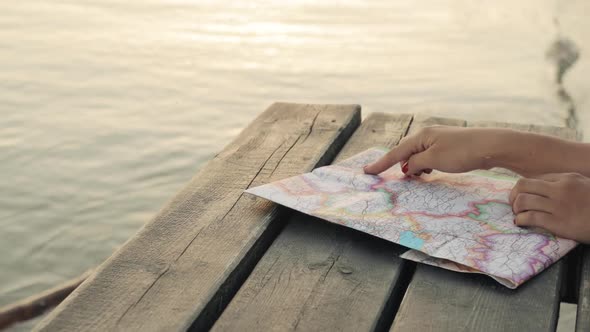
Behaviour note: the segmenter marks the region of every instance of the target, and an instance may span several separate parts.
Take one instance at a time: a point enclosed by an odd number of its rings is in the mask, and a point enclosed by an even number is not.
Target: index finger
[[[401,161],[409,159],[409,157],[415,153],[419,152],[419,145],[415,135],[404,138],[401,140],[399,144],[390,150],[387,154],[382,157],[377,161],[364,167],[364,172],[367,174],[373,174],[375,175],[383,172]]]

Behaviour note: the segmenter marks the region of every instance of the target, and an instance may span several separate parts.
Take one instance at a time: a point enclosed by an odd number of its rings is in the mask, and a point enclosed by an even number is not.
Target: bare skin
[[[510,195],[510,202],[516,215],[515,223],[520,226],[528,226],[541,227],[559,236],[590,244],[590,144],[579,143],[548,136],[497,128],[464,128],[437,126],[424,128],[417,133],[404,139],[386,155],[375,163],[365,166],[365,173],[370,174],[378,174],[399,163],[407,175],[419,175],[434,169],[445,172],[454,173],[466,172],[477,169],[489,169],[493,167],[501,167],[509,169],[524,176],[515,186]]]

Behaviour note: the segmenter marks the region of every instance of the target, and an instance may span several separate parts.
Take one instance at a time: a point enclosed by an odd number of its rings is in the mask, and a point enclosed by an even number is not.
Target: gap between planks
[[[211,324],[230,299],[279,230],[281,214],[276,205],[262,200],[242,195],[246,188],[307,171],[330,161],[360,123],[360,107],[356,105],[312,105],[275,103],[250,124],[240,135],[202,169],[176,197],[119,250],[97,269],[95,274],[85,282],[37,326],[36,330],[184,330],[190,327],[202,329]]]
[[[476,330],[495,331],[518,330],[553,331],[556,326],[565,268],[564,261],[559,261],[543,272],[515,290],[510,290],[499,285],[489,277],[482,275],[462,274],[424,265],[418,265],[401,306],[390,331],[423,330],[450,331],[465,330]],[[467,125],[482,127],[508,127],[528,131],[556,135],[566,138],[576,138],[575,132],[568,128],[489,122],[474,122]]]
[[[396,244],[347,228],[333,224],[299,213],[294,213],[276,239],[213,327],[213,331],[252,330],[336,330],[354,331],[387,329],[391,322],[391,316],[382,313],[396,311],[412,271],[413,262],[406,262],[397,257],[404,250]],[[336,162],[375,146],[394,146],[408,131],[413,116],[372,113],[363,122],[338,155]]]

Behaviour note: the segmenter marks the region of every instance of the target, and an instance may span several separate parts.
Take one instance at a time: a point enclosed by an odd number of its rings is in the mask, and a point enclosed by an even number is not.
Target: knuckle
[[[437,129],[436,126],[426,126],[428,127],[423,127],[419,132],[421,137],[422,136],[430,136],[435,133]]]
[[[513,206],[516,211],[520,211],[523,207],[526,202],[526,195],[521,194],[517,194],[515,198]]]
[[[570,190],[577,186],[577,185],[580,181],[582,177],[580,174],[576,173],[566,173],[568,174],[564,174],[561,189]]]
[[[567,197],[569,192],[572,190],[567,186],[559,186],[552,194],[555,198],[556,201],[561,203],[562,202],[564,201],[564,197]]]
[[[526,185],[528,181],[528,180],[524,178],[520,178],[516,183],[513,189],[516,193],[518,193],[522,191]]]
[[[421,131],[423,134],[427,134],[432,132],[433,128],[432,126],[426,126],[421,129]]]
[[[577,182],[580,181],[585,177],[578,173],[570,173],[569,172],[568,177],[571,180],[569,181],[573,181]]]
[[[509,202],[512,206],[514,204],[515,198],[517,194],[514,190],[513,188],[509,195]]]

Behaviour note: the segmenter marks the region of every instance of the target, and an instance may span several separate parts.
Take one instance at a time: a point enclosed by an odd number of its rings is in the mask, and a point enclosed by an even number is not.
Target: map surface
[[[397,166],[377,176],[364,174],[362,167],[386,154],[386,149],[373,148],[333,165],[318,168],[311,172],[249,189],[245,192],[265,198],[298,211],[364,232],[402,245],[411,249],[400,257],[460,272],[487,274],[505,286],[515,288],[548,267],[576,246],[576,242],[556,237],[544,231],[517,227],[513,223],[514,215],[508,202],[509,193],[517,179],[491,172],[475,172],[460,174],[450,174],[439,172],[412,178],[405,177]]]

